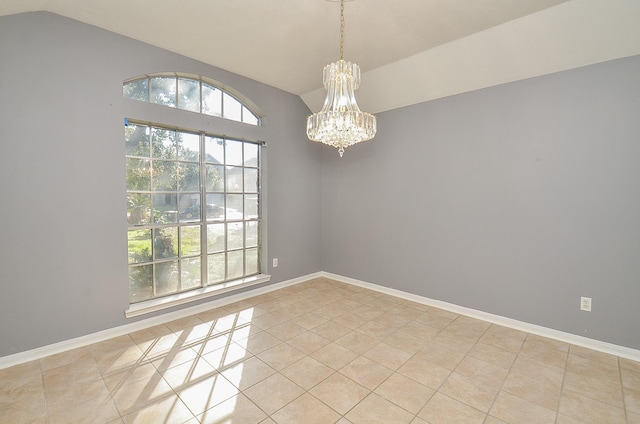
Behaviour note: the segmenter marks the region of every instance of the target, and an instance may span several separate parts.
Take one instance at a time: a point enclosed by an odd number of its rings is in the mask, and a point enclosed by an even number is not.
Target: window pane
[[[240,249],[244,247],[244,225],[241,221],[236,223],[227,223],[227,250]]]
[[[224,281],[226,274],[225,270],[226,266],[225,260],[226,256],[225,252],[217,254],[209,255],[207,259],[208,277],[208,283],[209,285]]]
[[[178,158],[185,161],[198,162],[200,161],[200,136],[197,134],[181,132],[177,132],[177,142]]]
[[[178,78],[178,108],[195,112],[200,112],[200,83],[198,80]]]
[[[177,257],[178,236],[177,238],[177,227],[170,227],[166,228],[154,229],[154,259]]]
[[[227,257],[227,279],[231,280],[240,278],[244,276],[244,250],[228,252]]]
[[[148,262],[152,260],[151,234],[151,230],[130,230],[128,233],[128,250],[129,264]]]
[[[258,249],[247,249],[245,253],[245,275],[250,275],[257,274],[259,270],[258,257]]]
[[[126,155],[133,156],[150,157],[150,130],[148,126],[144,126],[132,124],[132,125],[125,126],[125,135]]]
[[[156,263],[154,267],[155,271],[154,276],[156,290],[156,294],[163,295],[176,292],[178,289],[179,280],[178,267],[178,260],[172,261]]]
[[[178,187],[179,191],[199,191],[200,187],[200,168],[198,164],[184,163],[180,163],[178,166]]]
[[[216,221],[220,221],[225,219],[224,199],[224,194],[207,194],[206,198],[207,210],[207,220],[209,221],[213,220]]]
[[[243,162],[243,142],[239,141],[230,140],[226,140],[225,145],[225,164],[228,166],[241,166]]]
[[[245,231],[246,247],[258,247],[259,235],[258,228],[259,230],[258,222],[254,221],[250,222],[245,222]]]
[[[205,146],[206,162],[216,164],[224,164],[224,140],[220,138],[210,137],[205,137]]]
[[[244,218],[243,205],[243,195],[239,194],[230,194],[226,196],[226,220],[241,220]]]
[[[220,117],[222,116],[222,91],[210,85],[203,83],[202,86],[202,113],[205,114]]]
[[[172,223],[177,222],[177,196],[174,194],[164,193],[166,194],[159,194],[153,195],[153,222],[161,224]]]
[[[154,103],[172,107],[176,107],[176,78],[172,77],[156,77],[150,79],[151,88],[150,93],[150,97],[151,103]]]
[[[157,128],[154,128],[152,134],[152,157],[170,160],[176,159],[177,143],[177,136],[175,131]]]
[[[249,195],[245,195],[245,219],[257,219],[259,214],[258,205],[258,197],[254,193]]]
[[[185,259],[181,261],[181,290],[193,289],[201,286],[201,277],[202,273],[201,268],[201,260],[198,256],[197,258],[193,258]]]
[[[258,169],[254,168],[244,168],[244,192],[251,192],[258,193]]]
[[[206,190],[210,192],[212,191],[216,191],[220,192],[224,191],[224,184],[223,180],[224,172],[224,167],[220,165],[206,165]]]
[[[180,195],[179,199],[179,220],[182,222],[196,221],[200,219],[200,194],[188,194],[186,195]]]
[[[151,161],[142,159],[126,158],[126,168],[127,190],[144,191],[149,191],[151,187]]]
[[[188,226],[180,228],[180,257],[188,256],[199,255],[201,251],[200,246],[201,242],[200,231],[200,226]]]
[[[223,207],[219,205],[212,203],[206,203],[206,217],[207,221],[220,221],[224,219],[225,212]]]
[[[148,101],[148,79],[144,78],[146,79],[142,79],[123,84],[123,96],[126,98],[143,101]]]
[[[258,167],[258,156],[259,148],[258,144],[252,143],[244,143],[244,166]]]
[[[153,264],[137,266],[129,266],[129,295],[130,303],[133,303],[152,298],[153,296]]]
[[[241,121],[241,115],[242,105],[238,100],[226,93],[223,93],[223,112],[224,110],[223,116],[224,118],[236,121]]]
[[[257,125],[258,123],[258,119],[249,109],[244,106],[242,108],[242,122],[253,125]]]
[[[150,223],[151,211],[151,196],[146,194],[137,194],[131,193],[127,195],[127,218],[129,225],[146,225]]]
[[[152,190],[157,191],[176,191],[177,187],[177,167],[175,162],[161,161],[152,161],[152,171],[153,175],[152,180]]]
[[[225,247],[225,224],[211,224],[207,225],[207,252],[212,253],[224,251]]]
[[[243,186],[243,168],[239,167],[226,167],[226,192],[242,192]]]

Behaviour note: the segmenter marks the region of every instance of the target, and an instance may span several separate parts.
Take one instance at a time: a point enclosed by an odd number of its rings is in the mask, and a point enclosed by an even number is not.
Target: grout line
[[[630,422],[630,419],[627,410],[624,382],[623,383],[622,372],[623,372],[622,367],[620,363],[620,358],[618,357],[617,361],[618,367],[618,371],[620,382],[623,409],[625,416],[625,418],[626,422]]]

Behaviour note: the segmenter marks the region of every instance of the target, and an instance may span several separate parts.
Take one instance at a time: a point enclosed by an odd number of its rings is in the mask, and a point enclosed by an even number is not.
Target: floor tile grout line
[[[46,420],[48,424],[50,421],[49,406],[49,402],[46,391],[45,381],[45,376],[44,372],[42,368],[42,364],[40,360],[38,360],[38,362],[40,370],[42,385],[43,395],[44,407],[44,411],[46,415]]]
[[[492,399],[491,403],[488,407],[486,412],[480,411],[484,413],[485,415],[483,422],[487,420],[490,415],[490,412],[505,382],[508,375],[508,370],[507,373],[501,382],[500,387],[496,392]],[[475,346],[479,343],[482,338],[489,330],[493,324],[491,324],[486,327],[482,333],[476,340],[472,347],[467,351],[462,359],[452,371],[452,374],[460,365],[469,355]],[[483,362],[486,362],[481,359],[477,359]],[[472,407],[472,405],[467,405]]]
[[[488,409],[487,414],[485,418],[485,422],[489,417],[493,417],[491,414],[491,410],[492,410],[498,397],[504,388],[504,386],[509,376],[512,371],[515,364],[522,348],[522,345],[524,345],[524,340],[526,340],[526,335],[521,344],[518,352],[515,352],[515,356],[504,378],[500,387],[496,393],[492,402]],[[492,324],[489,328],[494,325],[496,324]],[[498,417],[494,417],[498,419]]]
[[[629,414],[628,414],[626,402],[625,389],[624,383],[622,375],[622,368],[620,363],[620,359],[618,356],[617,360],[618,370],[618,375],[619,375],[622,398],[623,410],[625,416],[625,420],[628,424],[630,421]]]
[[[561,405],[562,401],[562,396],[565,390],[565,386],[567,375],[568,357],[570,349],[570,347],[567,352],[567,356],[565,359],[565,365],[563,371],[561,386],[560,391],[560,396],[558,400],[558,403],[556,411],[556,417],[555,422],[557,423],[558,420],[560,416]]]

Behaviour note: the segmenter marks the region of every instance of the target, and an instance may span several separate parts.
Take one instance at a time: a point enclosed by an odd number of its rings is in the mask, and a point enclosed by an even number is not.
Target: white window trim
[[[248,287],[268,282],[270,281],[272,275],[259,274],[240,279],[205,287],[198,289],[176,294],[131,304],[125,312],[126,318],[131,318],[185,304],[191,302],[204,299]]]

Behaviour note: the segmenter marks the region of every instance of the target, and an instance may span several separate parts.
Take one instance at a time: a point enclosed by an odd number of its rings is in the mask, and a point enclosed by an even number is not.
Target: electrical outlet
[[[580,309],[583,311],[588,311],[590,312],[592,308],[592,299],[588,297],[581,297]]]
[[[272,266],[273,268],[277,268],[278,266],[278,258],[273,258],[272,262]]]

